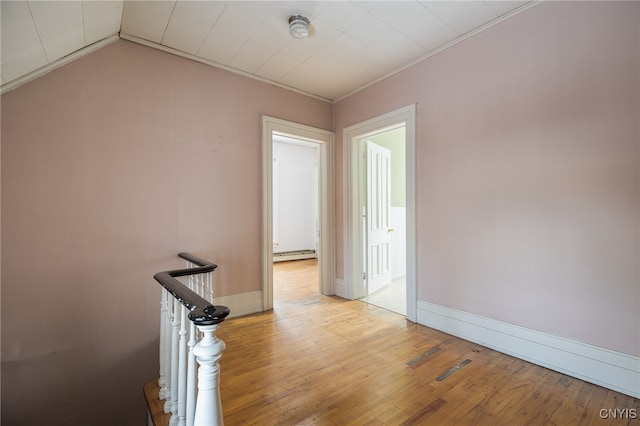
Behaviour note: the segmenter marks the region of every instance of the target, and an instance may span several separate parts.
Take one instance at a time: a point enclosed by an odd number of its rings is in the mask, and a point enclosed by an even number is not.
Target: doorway
[[[317,178],[317,193],[315,197],[317,209],[315,244],[315,254],[318,266],[318,293],[325,295],[332,295],[334,278],[335,263],[333,207],[333,132],[320,129],[263,115],[262,120],[262,257],[262,272],[263,310],[273,309],[273,271],[274,249],[274,195],[274,158],[274,140],[283,139],[296,142],[296,145],[311,147],[317,149],[317,170],[314,174]],[[288,253],[293,256],[306,256],[306,253]],[[279,199],[276,206],[282,205]]]
[[[367,164],[365,151],[368,140],[400,128],[404,128],[404,154],[401,159],[404,163],[405,186],[404,191],[404,237],[405,303],[407,319],[416,322],[417,316],[416,268],[415,254],[416,238],[415,226],[416,210],[415,147],[415,104],[346,128],[343,138],[345,177],[344,206],[344,236],[345,240],[344,283],[340,286],[336,286],[336,294],[349,299],[360,299],[368,296],[370,269],[381,265],[371,265],[372,257],[378,262],[385,259],[383,249],[378,249],[378,253],[372,254],[368,248],[370,232],[367,228],[371,222],[369,217],[372,206],[367,206],[367,193],[371,185],[366,184]],[[381,232],[385,230],[384,223],[378,223]],[[389,252],[387,258],[390,263],[393,253]],[[390,234],[396,229],[388,225],[386,231],[393,230]]]
[[[365,243],[363,247],[365,295],[361,300],[406,316],[406,123],[402,122],[397,125],[360,139],[362,168],[364,172],[362,176],[365,199],[362,207],[363,213],[363,234]]]
[[[272,148],[273,154],[273,281],[274,309],[281,309],[286,301],[292,297],[309,297],[305,293],[310,291],[315,295],[319,294],[317,261],[319,244],[318,219],[318,144],[294,138],[274,131]]]
[[[272,149],[273,153],[273,242],[274,262],[290,261],[317,258],[318,240],[318,144],[274,132]]]

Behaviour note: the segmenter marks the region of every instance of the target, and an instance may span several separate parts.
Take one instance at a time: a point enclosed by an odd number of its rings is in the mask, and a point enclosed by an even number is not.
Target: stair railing
[[[218,266],[186,253],[181,253],[177,256],[187,261],[187,268],[157,273],[153,276],[163,287],[160,306],[160,338],[159,357],[160,363],[159,398],[164,401],[164,413],[171,413],[170,426],[218,426],[223,424],[222,412],[219,388],[219,366],[218,361],[225,347],[224,343],[214,335],[218,326],[229,314],[229,309],[224,306],[215,306],[210,302],[213,298],[212,291],[212,273]],[[185,284],[175,278],[186,277]]]

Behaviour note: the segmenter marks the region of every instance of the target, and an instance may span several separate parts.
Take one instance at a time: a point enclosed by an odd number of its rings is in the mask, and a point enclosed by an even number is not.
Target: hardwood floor
[[[315,260],[279,263],[274,266],[274,311],[224,321],[217,334],[228,345],[221,359],[221,396],[225,425],[411,425],[634,425],[640,423],[640,404],[637,399],[596,386],[407,321],[403,316],[366,303],[319,295]],[[628,409],[626,418],[601,418],[601,409]]]

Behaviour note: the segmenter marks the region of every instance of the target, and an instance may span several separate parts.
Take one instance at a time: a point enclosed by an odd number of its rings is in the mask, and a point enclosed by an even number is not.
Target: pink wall
[[[640,187],[639,110],[640,4],[632,2],[551,2],[538,5],[442,52],[335,105],[333,126],[337,134],[337,170],[342,171],[342,131],[346,127],[410,104],[417,103],[417,255],[419,299],[638,356],[640,352]],[[342,212],[342,186],[337,187],[337,212]],[[337,276],[343,276],[342,251],[340,247]],[[338,214],[338,241],[342,241],[342,216]]]
[[[123,41],[107,47],[2,96],[2,420],[8,424],[140,424],[143,420],[141,384],[157,375],[158,286],[151,277],[156,271],[180,265],[174,255],[183,249],[221,264],[215,275],[219,296],[260,289],[260,114],[265,114],[336,131],[336,182],[342,182],[342,132],[344,127],[417,102],[418,278],[420,299],[631,354],[640,356],[640,145],[640,3],[548,2],[535,7],[333,106],[197,63]],[[337,241],[342,241],[342,184],[337,184]],[[342,247],[338,243],[338,277],[343,276]]]
[[[140,424],[145,420],[141,385],[157,375],[157,352],[159,285],[151,278],[155,272],[183,265],[175,255],[185,250],[220,264],[215,274],[216,297],[261,289],[260,265],[261,115],[265,114],[326,129],[332,126],[332,105],[298,94],[122,40],[2,96],[2,422],[12,424]]]

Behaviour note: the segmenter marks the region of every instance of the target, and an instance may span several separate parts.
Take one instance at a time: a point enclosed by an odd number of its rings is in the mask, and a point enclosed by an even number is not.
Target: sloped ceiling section
[[[449,45],[520,11],[535,3],[528,1],[414,1],[187,1],[183,0],[107,1],[3,1],[1,5],[2,23],[2,56],[1,73],[3,87],[8,84],[98,44],[118,36],[122,38],[181,55],[330,101],[338,100],[434,53]],[[310,19],[310,36],[302,40],[293,39],[288,32],[288,17],[299,13]]]
[[[92,44],[119,34],[122,19],[123,1],[26,1],[1,1],[1,76],[3,85],[37,70],[52,64],[61,59]]]

